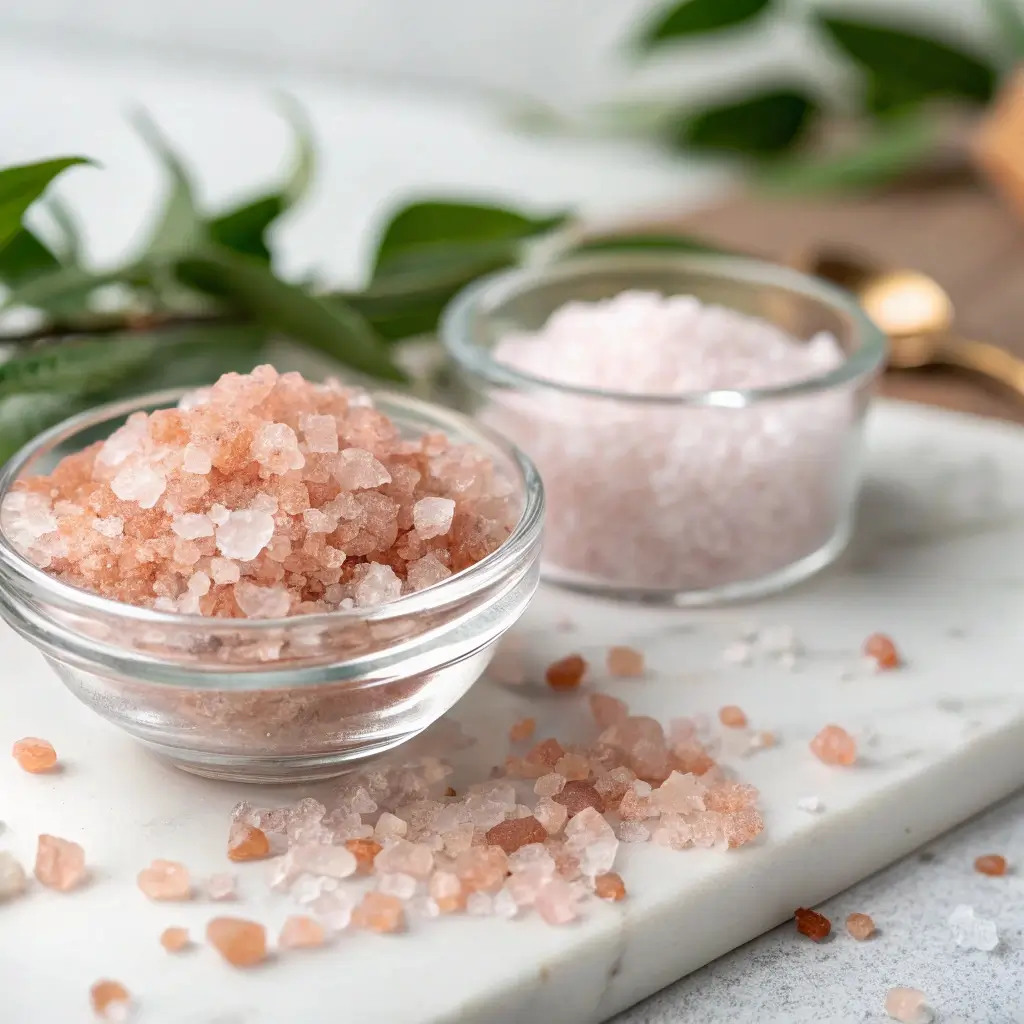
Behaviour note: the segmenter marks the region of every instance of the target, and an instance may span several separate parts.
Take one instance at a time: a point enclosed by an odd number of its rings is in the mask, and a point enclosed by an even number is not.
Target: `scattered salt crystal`
[[[79,844],[53,836],[44,834],[39,836],[34,873],[38,881],[49,888],[65,893],[75,888],[85,880],[86,872],[84,850]]]
[[[209,474],[212,468],[211,458],[207,451],[193,443],[188,443],[183,450],[182,469],[188,474],[205,475]]]
[[[621,842],[646,842],[650,839],[651,835],[649,828],[645,825],[638,821],[628,820],[623,820],[618,824],[617,835]]]
[[[157,859],[150,866],[139,873],[137,877],[138,888],[149,898],[156,901],[180,901],[192,899],[190,876],[186,867],[180,863]]]
[[[433,869],[434,861],[433,853],[427,846],[399,838],[386,845],[377,855],[374,861],[374,868],[377,874],[399,873],[408,874],[421,879],[427,878]]]
[[[25,737],[15,742],[12,749],[12,755],[18,764],[24,771],[35,774],[51,771],[57,764],[57,754],[52,744],[48,741],[35,737]]]
[[[430,539],[446,534],[450,530],[454,516],[455,502],[449,498],[427,497],[419,500],[413,506],[413,521],[417,534],[424,539]]]
[[[534,792],[537,796],[546,797],[552,797],[561,792],[565,785],[566,781],[565,777],[556,773],[552,773],[539,777],[534,786]]]
[[[172,531],[178,536],[188,540],[214,536],[214,525],[207,515],[188,513],[184,513],[174,517],[171,526]]]
[[[816,814],[825,811],[825,806],[819,797],[811,795],[798,799],[796,807],[800,810],[810,814]]]
[[[12,854],[6,851],[0,851],[0,902],[10,899],[22,893],[26,887],[27,881],[25,872],[21,865]]]
[[[836,725],[826,725],[812,740],[810,746],[811,751],[819,760],[828,765],[845,766],[853,765],[856,760],[856,742],[847,731]]]
[[[394,600],[400,596],[402,587],[401,582],[389,565],[371,562],[366,573],[357,585],[355,592],[355,601],[357,606],[362,607],[372,606]]]
[[[547,923],[554,925],[560,925],[569,923],[578,917],[577,901],[575,892],[567,882],[557,878],[544,884],[537,893],[534,903],[536,910]]]
[[[210,876],[205,885],[206,894],[211,900],[218,901],[232,900],[236,898],[236,881],[233,875],[221,873]]]
[[[395,897],[378,892],[371,891],[364,894],[362,901],[352,911],[352,923],[357,927],[381,933],[389,933],[403,930],[405,926],[405,915],[402,902]]]
[[[349,491],[375,488],[391,482],[391,475],[385,466],[368,451],[360,448],[348,448],[338,453],[335,469],[335,478],[342,488]]]
[[[248,618],[278,618],[287,616],[291,603],[290,592],[282,586],[262,587],[242,579],[234,587],[235,601]]]
[[[315,948],[323,945],[326,940],[326,934],[322,926],[312,918],[300,915],[293,915],[286,920],[278,939],[278,946],[283,949]]]
[[[932,1010],[927,1004],[925,994],[918,989],[898,987],[889,989],[886,995],[884,1006],[887,1015],[903,1024],[930,1024],[934,1019],[934,1014]]]
[[[145,464],[128,463],[120,469],[111,482],[110,487],[114,494],[122,500],[135,502],[143,509],[153,508],[166,488],[166,478]]]
[[[293,899],[300,904],[309,904],[315,902],[326,892],[334,891],[338,886],[338,880],[329,877],[304,873],[298,876],[292,885],[290,892]]]
[[[997,929],[994,921],[976,915],[973,907],[966,905],[958,905],[947,920],[954,942],[962,948],[992,951],[999,945],[999,939]]]
[[[267,951],[265,930],[262,925],[241,919],[222,917],[213,919],[208,923],[206,931],[207,940],[222,956],[226,961],[234,966],[243,967],[255,966],[266,958]]]
[[[120,982],[109,980],[101,980],[92,985],[90,992],[90,999],[93,1011],[100,1019],[110,1021],[127,1021],[130,1010],[130,996],[127,989]]]
[[[612,646],[608,652],[606,662],[609,674],[614,677],[625,678],[638,678],[643,676],[645,671],[645,659],[642,652],[631,647],[625,646]]]
[[[216,541],[218,549],[224,557],[246,561],[255,559],[271,539],[274,532],[274,519],[269,513],[251,509],[230,512],[223,524],[216,528]]]
[[[591,806],[572,817],[565,827],[566,841],[566,850],[577,857],[583,874],[592,877],[610,871],[615,859],[619,843],[611,826],[603,816]]]
[[[124,521],[121,517],[115,516],[96,518],[92,524],[92,528],[97,532],[106,537],[113,539],[122,535],[124,527]]]
[[[341,889],[324,891],[320,896],[310,903],[310,909],[327,927],[336,932],[345,930],[351,922],[353,907],[353,899],[349,892]]]

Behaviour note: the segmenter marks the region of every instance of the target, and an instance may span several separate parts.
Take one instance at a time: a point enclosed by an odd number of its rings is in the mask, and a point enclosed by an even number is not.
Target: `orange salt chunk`
[[[90,988],[90,1000],[94,1013],[102,1019],[117,1020],[124,1020],[123,1012],[130,1000],[130,996],[127,990],[121,983],[111,980],[99,980]]]
[[[821,762],[830,765],[850,766],[856,762],[856,742],[850,734],[837,725],[827,725],[811,740],[810,747],[812,752]]]
[[[237,821],[232,823],[229,832],[227,851],[228,858],[233,861],[240,862],[263,859],[270,855],[269,841],[262,829]]]
[[[886,634],[876,633],[868,637],[864,643],[863,648],[864,654],[874,660],[880,669],[889,670],[897,668],[902,664],[902,660],[893,641]]]
[[[534,734],[536,727],[536,719],[529,717],[518,721],[512,725],[509,731],[509,739],[513,742],[519,742],[530,738]]]
[[[580,686],[588,665],[579,654],[572,654],[549,665],[546,670],[545,677],[547,684],[551,689],[562,692],[574,690]]]
[[[35,876],[40,883],[57,891],[66,892],[76,887],[84,880],[86,875],[84,851],[79,844],[53,836],[44,834],[39,836],[34,871]]]
[[[744,728],[748,725],[748,720],[746,715],[740,707],[733,705],[728,705],[721,708],[718,713],[719,720],[723,726],[730,728]]]
[[[380,933],[393,933],[403,930],[405,926],[405,916],[402,902],[396,897],[375,891],[370,891],[365,894],[362,900],[353,910],[351,920],[355,927]]]
[[[253,966],[265,960],[267,952],[265,928],[260,924],[243,919],[228,917],[219,917],[211,920],[207,925],[206,934],[207,940],[229,964],[240,967]]]
[[[315,919],[302,915],[295,915],[289,917],[283,926],[279,937],[278,944],[281,948],[315,948],[324,945],[326,938],[325,929]]]
[[[190,938],[187,928],[173,926],[165,929],[161,934],[159,939],[160,943],[167,952],[176,953],[185,949],[190,943]]]
[[[627,678],[637,678],[642,677],[645,671],[645,659],[642,652],[627,646],[613,646],[608,649],[606,663],[609,674],[614,677]]]
[[[348,839],[344,845],[356,858],[358,872],[364,874],[369,873],[372,869],[374,860],[382,849],[382,844],[372,839],[364,838]]]
[[[794,913],[797,930],[815,941],[822,941],[830,934],[831,924],[828,918],[813,910],[805,908],[798,908]]]
[[[509,819],[499,823],[488,830],[485,837],[487,845],[500,847],[506,854],[511,854],[523,846],[535,843],[543,843],[548,837],[548,833],[534,815],[521,818]]]
[[[868,915],[861,913],[851,913],[846,920],[846,927],[849,934],[855,939],[859,941],[863,941],[871,937],[875,931],[875,926],[872,918]]]
[[[137,876],[138,888],[153,901],[183,901],[191,899],[192,894],[190,876],[187,868],[180,863],[158,859],[153,861],[149,868],[143,869]]]
[[[466,909],[467,895],[460,877],[454,871],[434,871],[429,881],[428,886],[429,896],[433,898],[442,914],[449,914]]]
[[[623,901],[627,893],[621,876],[613,871],[596,876],[595,881],[595,892],[598,897],[611,902]]]
[[[1002,876],[1006,874],[1008,869],[1007,861],[1003,856],[995,854],[979,856],[974,862],[974,867],[977,872],[990,876]]]
[[[26,737],[15,742],[12,751],[13,756],[23,770],[30,773],[41,773],[46,772],[54,768],[57,762],[57,756],[54,747],[46,740],[34,737]]]
[[[565,750],[556,738],[548,738],[536,744],[524,755],[524,761],[538,765],[552,767],[564,756]]]

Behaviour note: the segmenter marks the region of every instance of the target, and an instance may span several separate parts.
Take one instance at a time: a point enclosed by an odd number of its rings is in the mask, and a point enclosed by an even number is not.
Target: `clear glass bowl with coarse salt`
[[[116,601],[59,580],[23,555],[5,527],[0,533],[0,615],[38,650],[71,691],[96,712],[181,768],[204,776],[248,782],[291,782],[333,776],[416,735],[446,712],[483,673],[501,636],[520,617],[537,587],[544,500],[540,479],[530,461],[496,435],[456,413],[402,395],[375,394],[374,407],[391,419],[404,439],[444,433],[453,443],[471,445],[484,454],[508,483],[521,511],[507,538],[489,555],[438,583],[382,604],[280,618],[222,618],[159,610]],[[19,479],[50,471],[58,458],[108,436],[133,413],[173,407],[182,393],[174,392],[108,406],[75,417],[41,435],[6,464],[0,477],[0,505]]]
[[[530,454],[544,480],[548,503],[541,573],[552,582],[591,592],[694,606],[763,595],[793,585],[832,563],[849,542],[861,472],[861,436],[872,385],[884,364],[887,342],[850,295],[819,280],[779,266],[731,257],[653,253],[623,253],[574,257],[553,264],[498,273],[468,287],[450,304],[442,324],[442,340],[455,366],[458,403]]]

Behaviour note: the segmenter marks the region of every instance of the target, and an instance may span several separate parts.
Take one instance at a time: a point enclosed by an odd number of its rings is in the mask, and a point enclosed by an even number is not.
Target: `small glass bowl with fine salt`
[[[849,294],[782,266],[728,257],[650,253],[576,256],[550,265],[505,271],[475,283],[456,297],[444,316],[441,338],[456,368],[458,403],[530,454],[543,476],[548,502],[542,572],[551,581],[579,589],[637,599],[700,605],[761,595],[789,586],[833,562],[849,541],[861,469],[861,435],[872,384],[884,364],[886,340]]]
[[[508,537],[489,556],[433,585],[382,604],[280,618],[224,618],[157,610],[118,601],[62,582],[24,556],[5,528],[0,533],[0,615],[44,656],[70,690],[95,711],[183,769],[210,777],[252,782],[289,782],[333,776],[416,735],[445,713],[483,673],[501,636],[519,618],[536,589],[544,500],[540,480],[530,461],[496,435],[456,413],[403,395],[375,394],[374,405],[396,425],[403,439],[440,434],[483,453],[510,487],[509,496],[520,511]],[[73,418],[41,435],[7,463],[0,477],[0,504],[18,480],[50,469],[59,457],[109,434],[133,413],[173,407],[181,391],[110,405]]]

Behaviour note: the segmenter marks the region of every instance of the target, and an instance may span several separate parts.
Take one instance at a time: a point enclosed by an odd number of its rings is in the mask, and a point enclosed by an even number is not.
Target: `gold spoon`
[[[890,340],[888,367],[902,371],[936,365],[968,371],[1024,395],[1024,360],[992,344],[960,337],[951,332],[954,310],[950,297],[934,279],[922,273],[908,270],[882,270],[843,255],[819,251],[808,263],[809,272],[844,287],[856,296],[864,309]]]

